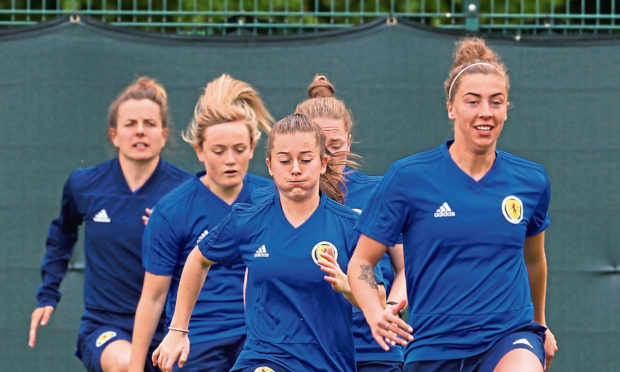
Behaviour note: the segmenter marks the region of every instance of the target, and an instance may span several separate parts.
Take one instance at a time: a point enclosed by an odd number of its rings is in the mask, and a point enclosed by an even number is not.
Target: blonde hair
[[[505,65],[500,62],[500,56],[487,47],[484,39],[472,37],[467,37],[456,42],[454,56],[454,62],[448,77],[444,84],[447,101],[452,102],[454,92],[458,91],[460,79],[463,75],[479,73],[484,74],[496,74],[504,79],[506,86],[506,92],[508,92],[510,84]]]
[[[108,110],[108,126],[111,128],[116,128],[118,119],[118,111],[121,104],[126,101],[131,99],[136,100],[149,99],[160,106],[160,113],[162,125],[163,128],[168,128],[169,124],[167,101],[167,95],[163,86],[154,79],[144,76],[140,77],[121,92],[110,106]]]
[[[325,135],[320,126],[305,115],[296,113],[285,117],[276,123],[269,134],[266,147],[266,156],[271,160],[271,153],[273,149],[273,145],[276,137],[281,134],[308,133],[313,135],[318,146],[321,161],[326,156],[327,152],[325,142]],[[341,203],[344,203],[344,194],[340,186],[344,186],[343,177],[336,169],[336,165],[328,161],[326,171],[320,176],[319,185],[320,190],[329,197]]]
[[[306,116],[311,119],[326,118],[334,120],[343,120],[345,131],[351,138],[354,124],[351,111],[348,109],[343,101],[335,97],[335,88],[326,76],[317,74],[307,89],[308,98],[297,105],[295,112]],[[358,164],[352,160],[347,160],[346,165],[351,168],[357,168]],[[360,156],[349,151],[345,156],[358,159]]]
[[[247,126],[250,137],[250,143],[258,142],[261,131],[269,133],[273,118],[264,105],[257,92],[250,84],[233,78],[227,74],[223,74],[207,84],[194,109],[194,117],[182,135],[183,140],[194,146],[201,146],[205,139],[205,129],[212,125],[230,122],[243,121]]]
[[[316,75],[314,79],[307,88],[308,99],[297,105],[295,112],[305,115],[311,119],[322,118],[328,118],[336,120],[342,120],[344,124],[346,133],[351,135],[351,131],[354,124],[351,111],[348,109],[343,101],[335,97],[335,88],[324,75]]]

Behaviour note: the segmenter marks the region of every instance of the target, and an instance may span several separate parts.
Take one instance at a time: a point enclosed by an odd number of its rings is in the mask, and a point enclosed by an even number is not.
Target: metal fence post
[[[464,6],[465,20],[465,29],[469,31],[479,31],[479,0],[467,0],[463,2]]]

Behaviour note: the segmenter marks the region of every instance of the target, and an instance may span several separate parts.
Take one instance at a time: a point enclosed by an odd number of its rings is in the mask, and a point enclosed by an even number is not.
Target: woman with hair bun
[[[153,355],[153,360],[166,372],[170,371],[178,358],[181,365],[187,357],[190,347],[188,338],[190,315],[201,287],[210,280],[210,269],[216,263],[226,265],[240,257],[248,268],[246,294],[247,339],[232,370],[245,372],[266,371],[291,372],[308,371],[355,372],[354,348],[351,333],[351,294],[346,275],[339,269],[346,266],[359,236],[353,227],[359,215],[336,201],[343,198],[339,183],[342,177],[327,160],[324,133],[318,125],[303,115],[295,114],[286,117],[274,125],[267,141],[266,162],[277,189],[256,206],[234,205],[231,213],[200,242],[189,255],[182,273],[175,310],[168,333]],[[379,298],[378,284],[375,280],[373,290]]]
[[[403,332],[394,322],[398,318],[383,312],[378,298],[359,277],[375,265],[390,244],[403,234],[410,322],[415,340],[406,347],[404,371],[542,371],[548,368],[557,348],[554,336],[546,326],[545,307],[547,269],[544,245],[545,230],[550,223],[548,212],[550,194],[549,181],[543,166],[497,149],[497,141],[507,118],[509,103],[509,78],[498,56],[479,38],[465,38],[457,43],[454,63],[445,85],[447,114],[454,126],[454,137],[437,148],[399,160],[392,165],[364,210],[357,227],[362,235],[350,264],[348,275],[354,295],[360,305],[378,343],[387,348],[384,338],[396,340],[394,333]]]
[[[344,179],[344,205],[360,213],[381,178],[380,176],[370,176],[358,170],[345,167],[345,163],[353,163],[347,158],[354,158],[358,156],[350,152],[352,141],[352,131],[354,124],[351,113],[343,101],[335,97],[335,88],[325,75],[317,75],[307,88],[308,98],[297,106],[296,111],[307,116],[321,126],[326,138],[326,147],[330,154],[330,160]],[[358,372],[398,372],[402,370],[403,358],[403,352],[401,346],[395,345],[387,352],[379,347],[373,338],[368,325],[362,313],[358,308],[354,308],[352,325],[354,342],[356,350],[356,362]],[[378,264],[378,268],[382,271],[384,288],[388,294],[386,306],[389,311],[401,311],[406,305],[406,294],[402,245],[400,242],[388,248]]]
[[[256,90],[247,83],[224,74],[207,84],[195,107],[193,119],[182,136],[194,149],[198,159],[205,166],[203,170],[164,197],[155,207],[145,230],[143,241],[143,261],[146,272],[134,328],[130,371],[140,371],[148,357],[147,353],[157,322],[165,307],[167,322],[169,326],[175,308],[181,273],[192,248],[211,233],[214,227],[230,213],[235,203],[254,204],[253,194],[256,189],[268,186],[273,190],[272,180],[247,172],[262,131],[268,134],[273,119],[265,107]],[[209,280],[201,290],[190,322],[192,350],[182,371],[229,371],[235,361],[246,338],[243,293],[245,266],[238,257],[224,265],[214,265],[209,274]]]
[[[164,161],[160,156],[169,134],[169,121],[167,111],[167,96],[163,87],[153,79],[141,77],[122,92],[110,106],[108,118],[108,136],[118,152],[118,157],[92,167],[74,170],[64,185],[60,216],[52,222],[48,232],[47,249],[42,264],[42,283],[37,293],[39,304],[31,316],[29,347],[35,347],[38,327],[47,325],[61,296],[58,289],[67,269],[77,238],[79,225],[85,223],[85,259],[84,310],[81,321],[76,355],[81,359],[88,371],[126,371],[130,356],[135,309],[139,299],[144,273],[141,263],[141,242],[144,226],[141,218],[147,208],[151,208],[164,195],[190,177],[190,174]],[[163,321],[158,328],[158,338],[163,337]]]

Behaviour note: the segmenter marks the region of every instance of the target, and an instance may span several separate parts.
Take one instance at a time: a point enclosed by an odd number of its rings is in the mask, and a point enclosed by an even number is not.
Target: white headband
[[[478,65],[486,65],[495,68],[497,67],[487,62],[476,62],[465,67],[456,75],[451,84],[449,89],[448,100],[449,102],[451,99],[451,93],[454,85],[462,73],[471,67]]]

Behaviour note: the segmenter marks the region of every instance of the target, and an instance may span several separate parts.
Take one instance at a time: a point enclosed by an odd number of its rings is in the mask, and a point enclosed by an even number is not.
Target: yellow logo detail
[[[259,367],[254,370],[254,372],[275,372],[274,370],[269,367],[265,366],[261,367]]]
[[[338,251],[335,246],[335,245],[330,242],[326,241],[321,241],[314,246],[311,253],[313,261],[318,265],[318,261],[325,261],[321,254],[331,249],[335,258],[338,259]]]
[[[514,224],[518,224],[522,220],[523,216],[523,205],[521,200],[515,196],[511,195],[503,199],[502,205],[502,212],[507,221]]]
[[[106,331],[99,336],[96,341],[96,347],[100,347],[108,341],[113,338],[117,336],[116,332],[110,331]]]

